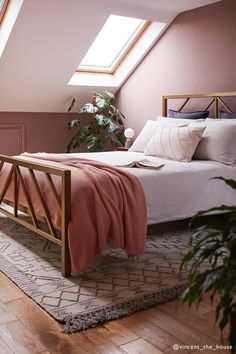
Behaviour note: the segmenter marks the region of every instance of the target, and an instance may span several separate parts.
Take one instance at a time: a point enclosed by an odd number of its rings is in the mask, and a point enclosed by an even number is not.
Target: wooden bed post
[[[162,98],[162,116],[167,117],[167,99],[164,95]]]
[[[71,211],[71,171],[67,170],[66,172],[65,170],[62,179],[62,197],[61,201],[62,205],[62,210],[61,233],[61,237],[62,241],[61,250],[61,263],[62,275],[65,277],[69,277],[71,274],[71,262],[69,249],[68,234],[68,227],[70,219]]]
[[[218,109],[219,111],[218,104],[218,97],[215,97],[215,107],[214,118],[217,118],[218,116]]]

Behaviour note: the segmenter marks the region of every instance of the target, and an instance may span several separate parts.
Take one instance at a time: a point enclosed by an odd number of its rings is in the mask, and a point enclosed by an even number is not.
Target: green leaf
[[[100,135],[96,135],[98,136],[89,136],[86,141],[87,142],[87,146],[89,151],[94,152],[103,151],[104,147],[105,140],[104,136]]]
[[[86,142],[86,141],[89,135],[90,136],[92,133],[91,126],[89,125],[85,125],[87,126],[82,127],[78,133],[81,140],[81,141]]]
[[[74,127],[76,127],[80,124],[80,120],[79,119],[75,119],[68,122],[68,128],[70,129]]]
[[[75,135],[70,141],[67,146],[67,153],[69,153],[73,148],[76,141],[77,136]]]
[[[108,120],[105,116],[101,114],[102,115],[96,115],[95,118],[97,122],[98,125],[103,127],[107,126],[108,122]]]
[[[97,91],[93,91],[92,90],[93,96],[97,96],[103,98],[105,97],[101,94],[96,92]]]
[[[234,189],[236,189],[236,181],[235,181],[231,179],[227,179],[223,177],[214,177],[211,179],[217,179],[222,180],[228,185]]]
[[[108,122],[109,127],[108,130],[110,133],[114,133],[118,131],[119,129],[120,131],[120,126],[115,123],[114,123],[111,121]]]
[[[93,114],[98,112],[98,107],[92,105],[94,104],[90,103],[86,103],[79,111],[79,113],[86,113]]]
[[[96,106],[100,108],[101,109],[105,109],[109,107],[109,104],[107,100],[98,96],[96,96]]]
[[[106,95],[110,97],[111,99],[115,99],[115,95],[112,93],[108,91],[105,91]]]
[[[194,215],[190,222],[190,227],[196,219],[200,216],[202,216],[209,213],[210,212],[216,211],[231,212],[236,212],[236,207],[234,206],[230,206],[222,205],[220,206],[211,208],[206,210],[202,210],[198,212],[198,213]]]

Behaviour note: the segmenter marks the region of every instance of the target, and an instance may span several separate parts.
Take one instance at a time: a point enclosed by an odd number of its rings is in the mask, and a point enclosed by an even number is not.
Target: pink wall
[[[74,116],[73,114],[63,113],[44,113],[4,112],[0,112],[0,125],[17,124],[24,124],[25,128],[25,150],[29,152],[36,152],[40,151],[51,152],[65,152],[68,141],[69,143],[70,138],[74,132],[67,130],[67,124],[68,120]],[[14,144],[14,140],[6,142],[6,144]]]
[[[161,114],[161,95],[171,94],[198,93],[222,91],[236,91],[236,0],[224,0],[217,3],[183,13],[177,16],[171,25],[135,71],[122,87],[117,95],[117,105],[126,117],[126,125],[135,129],[136,133],[143,127],[145,121]]]

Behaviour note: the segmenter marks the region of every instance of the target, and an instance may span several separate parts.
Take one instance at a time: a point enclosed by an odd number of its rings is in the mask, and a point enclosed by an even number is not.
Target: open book
[[[120,164],[116,164],[117,167],[124,167],[131,168],[133,167],[142,168],[157,169],[165,165],[166,164],[160,163],[156,163],[151,161],[147,159],[142,159],[144,160],[133,161],[129,163]]]

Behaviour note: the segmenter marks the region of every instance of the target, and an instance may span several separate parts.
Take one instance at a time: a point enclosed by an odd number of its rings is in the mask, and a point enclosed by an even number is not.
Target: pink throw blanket
[[[128,256],[132,256],[142,254],[145,248],[147,225],[147,213],[144,193],[141,185],[137,177],[121,169],[116,168],[112,166],[91,160],[68,157],[64,155],[46,154],[25,154],[19,158],[37,162],[38,158],[43,163],[58,167],[65,167],[71,170],[71,219],[69,225],[69,245],[73,272],[77,272],[90,265],[94,262],[97,255],[101,254],[106,247],[107,240],[111,239],[116,247],[123,248]],[[54,211],[51,216],[54,223],[58,225],[60,222],[60,216],[54,200],[47,195],[47,182],[45,178],[40,179],[41,172],[36,173],[38,181],[43,188],[50,211]],[[42,214],[40,203],[37,199],[32,198],[35,209],[37,213]],[[26,204],[24,198],[21,190],[20,197],[20,203]],[[33,186],[28,186],[33,196],[35,194]],[[56,176],[53,181],[57,184]]]

